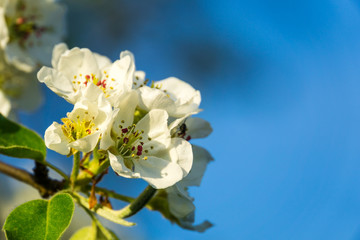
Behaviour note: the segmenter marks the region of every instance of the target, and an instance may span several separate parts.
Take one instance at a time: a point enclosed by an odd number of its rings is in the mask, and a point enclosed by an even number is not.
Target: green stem
[[[145,189],[138,197],[127,206],[117,212],[118,216],[121,218],[127,218],[134,215],[135,214],[141,210],[150,200],[154,195],[156,193],[156,189],[155,189],[149,185]]]
[[[72,186],[72,188],[74,188],[76,180],[77,180],[77,177],[79,173],[80,163],[80,152],[78,151],[74,154],[73,161],[73,168],[71,174],[71,178],[70,178]]]

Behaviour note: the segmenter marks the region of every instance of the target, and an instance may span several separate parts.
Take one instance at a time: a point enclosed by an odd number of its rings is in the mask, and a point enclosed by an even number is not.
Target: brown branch
[[[46,179],[49,181],[45,184],[41,184],[35,176],[28,172],[22,169],[12,166],[0,161],[0,172],[5,174],[11,177],[29,185],[33,187],[39,191],[40,195],[44,198],[46,198],[54,194],[60,189],[61,189],[62,183],[56,180],[50,179]]]

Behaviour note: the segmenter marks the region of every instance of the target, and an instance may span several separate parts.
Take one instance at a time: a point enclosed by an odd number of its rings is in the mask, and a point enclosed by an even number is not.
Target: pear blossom
[[[75,103],[73,110],[69,113],[68,113],[66,118],[61,119],[62,123],[53,122],[45,132],[45,143],[47,147],[61,154],[66,155],[70,154],[72,149],[83,152],[89,152],[93,150],[97,144],[102,134],[107,128],[111,122],[114,114],[117,112],[113,111],[110,103],[105,99],[104,94],[96,95],[94,93],[97,88],[93,86],[88,88],[84,93],[84,98]]]
[[[20,109],[27,111],[33,111],[41,104],[42,100],[42,95],[39,84],[38,85],[34,74],[21,71],[12,65],[9,65],[5,60],[4,54],[0,52],[0,113],[5,116],[9,116],[12,110]]]
[[[183,228],[200,232],[202,232],[213,225],[210,222],[206,221],[198,225],[194,225],[195,215],[195,206],[193,203],[194,199],[188,194],[188,187],[193,186],[200,186],[204,174],[208,163],[214,159],[206,149],[192,144],[193,156],[193,164],[189,174],[173,186],[169,187],[158,192],[153,201],[153,203],[157,201],[161,202],[153,206],[159,205],[164,206],[159,209],[163,214],[163,215]],[[172,137],[182,138],[188,140],[196,138],[203,138],[208,136],[213,131],[210,125],[207,121],[200,118],[187,118],[186,120],[182,119],[173,121],[169,128],[171,129]]]
[[[69,102],[73,104],[82,97],[84,89],[93,84],[99,88],[93,93],[97,95],[102,93],[113,106],[115,106],[123,94],[131,90],[135,78],[141,81],[144,77],[144,73],[135,71],[134,59],[132,53],[128,51],[124,51],[120,53],[120,59],[113,63],[106,57],[92,52],[86,48],[73,48],[69,50],[66,44],[62,43],[55,46],[53,50],[52,63],[52,68],[48,67],[42,67],[38,73],[38,77],[39,81],[44,83],[54,92]]]
[[[156,109],[152,110],[137,121],[134,114],[137,105],[138,93],[132,90],[123,100],[119,105],[119,111],[113,122],[111,133],[105,133],[100,143],[100,148],[104,149],[109,148],[109,156],[111,166],[118,175],[128,178],[142,178],[155,188],[160,189],[166,188],[173,185],[187,175],[191,168],[192,162],[192,152],[191,145],[185,140],[181,138],[171,138],[170,131],[168,127],[168,115],[165,110]],[[109,147],[108,142],[114,143]]]
[[[187,229],[202,232],[211,227],[212,225],[209,221],[205,221],[198,225],[194,225],[195,217],[195,206],[193,203],[194,199],[188,194],[188,187],[193,186],[199,186],[208,163],[213,160],[213,159],[209,152],[201,147],[193,145],[193,155],[194,159],[192,168],[189,174],[183,179],[174,185],[168,188],[159,190],[149,204],[149,208],[153,210],[158,210],[167,218],[181,227]]]
[[[61,5],[53,0],[2,0],[0,3],[0,47],[5,53],[6,61],[21,70],[28,72],[32,71],[40,64],[44,64],[50,61],[51,55],[51,51],[54,45],[60,41],[64,34],[64,20],[65,8]]]
[[[140,97],[139,105],[140,109],[148,111],[152,109],[163,109],[168,112],[169,116],[178,118],[182,117],[186,117],[193,114],[200,112],[199,106],[201,101],[201,96],[199,91],[194,89],[191,85],[181,80],[174,77],[170,77],[160,81],[156,81],[152,83],[150,87],[145,85],[138,88],[139,93]]]

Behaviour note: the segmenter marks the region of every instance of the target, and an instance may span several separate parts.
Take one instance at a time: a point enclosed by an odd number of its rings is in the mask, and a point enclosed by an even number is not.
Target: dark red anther
[[[135,150],[135,146],[133,146],[131,150],[134,151]]]
[[[85,81],[83,82],[86,87],[88,82],[86,81]]]
[[[142,151],[138,151],[137,154],[137,156],[141,156],[142,155]]]
[[[190,135],[185,139],[188,141],[192,140],[191,139],[191,136]]]
[[[125,137],[123,140],[123,141],[126,145],[129,141],[129,139]]]
[[[143,149],[142,145],[138,145],[137,148],[138,151],[142,151]]]
[[[123,128],[122,131],[122,133],[127,133],[128,131],[128,129],[127,128]]]
[[[90,78],[90,75],[86,75],[85,78],[87,80],[91,79]]]
[[[99,86],[102,84],[101,80],[99,80],[96,85]]]
[[[101,84],[103,88],[106,88],[106,84],[105,81],[107,80],[103,80]]]

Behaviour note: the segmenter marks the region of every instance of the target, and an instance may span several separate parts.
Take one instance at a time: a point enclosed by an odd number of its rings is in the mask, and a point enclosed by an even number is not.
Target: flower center
[[[121,129],[121,134],[116,137],[116,147],[119,153],[124,159],[125,166],[133,171],[135,166],[134,165],[133,160],[140,160],[138,159],[147,160],[148,156],[143,156],[149,153],[149,149],[144,149],[144,142],[142,134],[145,132],[142,130],[135,130],[137,124],[133,124],[132,126],[125,127],[120,124],[118,127]],[[146,141],[148,142],[152,140],[149,137]],[[150,146],[150,149],[153,149],[153,146]],[[125,121],[120,121],[123,123]]]
[[[93,123],[93,119],[88,120],[82,119],[81,121],[79,115],[75,121],[73,121],[68,118],[63,118],[60,120],[64,123],[61,127],[61,128],[65,136],[69,138],[71,142],[75,141],[89,135],[93,132],[93,128],[95,124]]]
[[[31,47],[35,43],[32,41],[28,41],[28,44],[26,45],[27,40],[29,39],[31,35],[35,35],[39,39],[43,33],[49,31],[50,28],[42,26],[37,25],[36,22],[37,17],[35,15],[25,16],[24,12],[26,8],[26,4],[22,1],[18,1],[16,8],[16,12],[15,16],[7,16],[6,21],[9,31],[10,42],[18,41],[21,47],[25,48],[27,46]],[[37,42],[39,44],[41,43]]]
[[[73,76],[73,80],[72,82],[74,86],[75,91],[82,85],[86,87],[89,84],[93,84],[97,86],[104,92],[105,96],[105,97],[109,97],[111,95],[111,91],[114,90],[114,87],[116,80],[113,78],[110,79],[108,74],[105,70],[103,76],[104,77],[99,77],[92,73],[90,75],[88,74],[82,74],[82,73]]]

